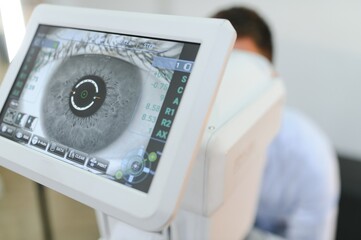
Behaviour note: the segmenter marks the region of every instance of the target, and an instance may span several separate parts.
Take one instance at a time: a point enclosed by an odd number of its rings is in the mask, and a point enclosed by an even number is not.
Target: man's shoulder
[[[304,114],[296,110],[287,108],[284,112],[280,131],[269,147],[267,166],[265,170],[265,181],[273,182],[268,188],[279,188],[279,192],[285,192],[287,188],[291,194],[289,195],[294,195],[294,199],[301,198],[298,194],[302,192],[302,199],[308,199],[317,196],[321,202],[327,202],[326,198],[330,197],[330,201],[334,203],[334,198],[338,196],[339,186],[338,181],[338,168],[337,159],[334,148],[328,138],[318,126],[309,118]],[[292,184],[288,181],[292,178]],[[297,189],[294,193],[292,189]]]
[[[316,123],[303,113],[299,111],[292,108],[285,108],[282,117],[282,121],[279,133],[275,140],[281,141],[285,141],[289,143],[295,142],[298,145],[303,144],[307,145],[316,143],[326,145],[330,145],[330,141],[326,135],[323,131]]]
[[[297,110],[289,108],[286,108],[282,117],[282,123],[279,131],[269,148],[269,155],[270,161],[280,163],[278,164],[283,164],[287,163],[288,166],[295,165],[295,166],[302,165],[304,169],[308,168],[317,169],[323,168],[323,165],[335,161],[335,152],[329,139],[319,126],[304,114]]]

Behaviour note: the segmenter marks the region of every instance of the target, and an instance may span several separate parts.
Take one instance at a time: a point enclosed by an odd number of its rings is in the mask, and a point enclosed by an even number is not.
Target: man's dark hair
[[[273,52],[272,35],[270,29],[265,21],[254,11],[250,9],[243,7],[233,7],[228,9],[220,11],[213,16],[213,18],[220,18],[229,20],[235,29],[237,33],[237,38],[244,38],[248,37],[252,39],[255,43],[258,48],[262,51],[263,55],[272,61],[273,56]]]

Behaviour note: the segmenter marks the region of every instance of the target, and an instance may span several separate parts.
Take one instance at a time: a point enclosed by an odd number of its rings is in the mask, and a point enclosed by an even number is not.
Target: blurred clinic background
[[[221,9],[236,5],[251,7],[261,14],[271,26],[274,36],[276,68],[284,80],[287,90],[287,104],[298,108],[312,117],[330,137],[338,154],[341,172],[342,191],[338,222],[337,239],[357,239],[361,234],[361,107],[361,0],[293,0],[246,0],[242,1],[220,0],[134,0],[130,1],[118,0],[0,0],[0,83],[6,71],[9,61],[14,55],[24,33],[24,27],[36,5],[44,3],[140,12],[207,17]],[[1,168],[0,173],[2,180],[2,195],[0,201],[0,239],[12,240],[25,239],[29,240],[34,239],[97,239],[99,235],[93,210],[48,189],[42,188],[32,182]]]

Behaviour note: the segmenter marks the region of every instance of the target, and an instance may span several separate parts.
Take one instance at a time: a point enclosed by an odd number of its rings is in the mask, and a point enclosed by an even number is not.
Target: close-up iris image
[[[144,163],[143,158],[150,154],[145,151],[170,84],[174,70],[166,67],[161,68],[154,64],[155,59],[179,59],[184,43],[142,37],[46,26],[40,26],[32,44],[38,49],[33,68],[19,103],[19,110],[39,118],[39,123],[33,133],[51,142],[66,147],[72,156],[90,156],[87,165],[77,166],[105,176],[114,180],[125,179],[131,182],[136,180],[137,174],[144,178],[144,168],[149,168],[151,163]],[[30,49],[28,55],[32,54]]]
[[[47,86],[46,94],[43,99],[42,104],[42,115],[44,131],[49,138],[54,139],[73,148],[86,152],[94,152],[102,149],[108,146],[118,138],[130,124],[142,92],[142,83],[140,69],[133,65],[117,58],[101,55],[76,55],[68,58],[57,68]]]

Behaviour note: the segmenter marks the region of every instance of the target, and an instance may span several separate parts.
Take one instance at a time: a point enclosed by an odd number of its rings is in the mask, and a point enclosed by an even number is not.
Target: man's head
[[[266,22],[254,11],[247,8],[241,7],[234,7],[229,9],[223,10],[217,13],[212,17],[216,18],[220,18],[229,20],[235,29],[237,33],[237,39],[234,47],[238,49],[258,53],[264,56],[272,62],[273,56],[273,50],[272,37],[271,32]]]

